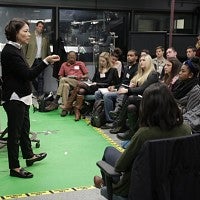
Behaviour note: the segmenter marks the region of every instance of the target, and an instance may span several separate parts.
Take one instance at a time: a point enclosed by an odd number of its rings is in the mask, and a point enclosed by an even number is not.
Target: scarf
[[[177,82],[174,87],[172,91],[173,95],[175,99],[180,99],[184,97],[189,91],[191,91],[194,86],[198,84],[198,80],[195,76],[195,78],[188,79],[183,81],[177,81]]]

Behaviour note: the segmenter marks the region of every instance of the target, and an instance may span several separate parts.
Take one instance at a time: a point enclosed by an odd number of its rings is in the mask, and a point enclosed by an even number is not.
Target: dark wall
[[[142,32],[130,32],[129,35],[129,43],[128,48],[131,49],[135,49],[139,52],[141,52],[142,49],[147,49],[150,51],[150,55],[155,56],[155,48],[158,46],[163,46],[165,50],[169,47],[169,34],[166,32],[150,32],[146,33]],[[178,58],[182,61],[186,60],[186,48],[189,46],[194,46],[195,42],[196,44],[196,39],[197,35],[189,34],[173,34],[172,46],[175,48],[178,54]]]
[[[33,0],[23,0],[0,0],[0,3],[3,3],[7,5],[12,4],[34,5],[35,7],[36,5],[43,6],[55,6],[60,7],[81,8],[102,9],[110,9],[141,10],[164,10],[169,11],[170,9],[170,0],[160,1],[162,0],[141,0],[139,1],[129,0],[79,0]],[[200,0],[188,0],[186,1],[176,0],[175,9],[177,11],[189,11],[193,10],[197,7],[200,6]]]
[[[134,14],[135,11],[147,11],[151,12],[156,11],[163,11],[170,12],[170,0],[163,0],[165,1],[157,0],[138,0],[140,1],[132,0],[33,0],[0,0],[0,4],[10,5],[14,5],[19,4],[17,5],[38,6],[42,6],[46,7],[47,6],[55,8],[73,8],[82,9],[80,8],[87,9],[94,9],[123,10],[130,11]],[[157,35],[151,35],[150,40],[146,34],[148,33],[144,33],[140,35],[135,35],[129,34],[129,47],[134,47],[138,46],[141,48],[148,48],[152,52],[154,51],[154,47],[161,43],[166,47],[168,46],[167,44],[168,38],[163,38],[163,34],[159,35],[162,37],[157,37]],[[200,33],[200,26],[197,25],[200,24],[199,15],[200,17],[200,0],[175,0],[175,11],[182,12],[190,12],[196,13],[196,20],[195,24],[197,24],[195,32]],[[182,56],[184,53],[184,49],[187,44],[186,42],[190,39],[185,40],[182,36],[181,40],[183,41],[183,43],[178,39],[174,41],[174,46],[178,45],[185,44],[184,48],[180,49]],[[124,46],[124,44],[117,44],[119,47]],[[140,41],[147,46],[143,47]],[[124,40],[125,46],[128,41]],[[56,38],[58,37],[58,33],[56,31]],[[133,25],[131,23],[131,28]],[[58,28],[56,29],[58,32]],[[134,29],[129,29],[132,30]],[[57,26],[58,27],[58,23]]]
[[[128,48],[131,49],[135,49],[139,52],[141,52],[142,49],[148,49],[150,53],[150,55],[154,55],[155,57],[155,47],[159,46],[163,46],[166,50],[167,44],[167,32],[147,32],[149,33],[143,32],[130,32],[129,35],[129,44]]]

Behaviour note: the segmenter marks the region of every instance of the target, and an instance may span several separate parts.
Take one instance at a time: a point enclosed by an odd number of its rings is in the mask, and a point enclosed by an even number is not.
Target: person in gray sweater
[[[179,73],[179,79],[175,85],[175,86],[172,91],[175,98],[179,106],[182,111],[183,115],[185,121],[189,122],[190,125],[194,127],[192,128],[197,131],[197,129],[190,122],[197,120],[197,122],[195,126],[198,127],[199,131],[200,131],[199,126],[200,128],[200,121],[196,111],[200,103],[200,86],[198,80],[199,73],[200,69],[200,58],[196,57],[195,57],[190,60],[185,61],[183,64]]]

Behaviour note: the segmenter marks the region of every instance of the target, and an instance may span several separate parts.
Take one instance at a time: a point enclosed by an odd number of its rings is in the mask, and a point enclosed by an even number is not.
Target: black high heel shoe
[[[26,165],[28,166],[32,166],[34,162],[40,161],[44,159],[47,155],[47,153],[41,153],[39,154],[34,154],[35,158],[31,159],[26,159]]]

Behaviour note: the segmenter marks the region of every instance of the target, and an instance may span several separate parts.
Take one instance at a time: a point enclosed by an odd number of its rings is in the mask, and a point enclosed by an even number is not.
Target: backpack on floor
[[[105,113],[104,108],[104,101],[102,100],[99,100],[95,101],[95,102],[93,106],[92,115],[91,113],[91,118],[90,122],[92,126],[100,128],[100,127],[106,123]]]
[[[49,104],[50,106],[50,104],[54,99],[53,92],[49,92],[51,93],[46,93],[41,97],[40,98],[35,100],[36,101],[32,100],[36,103],[33,103],[33,109],[35,113],[35,111],[43,112],[47,112],[47,110],[45,109]]]

